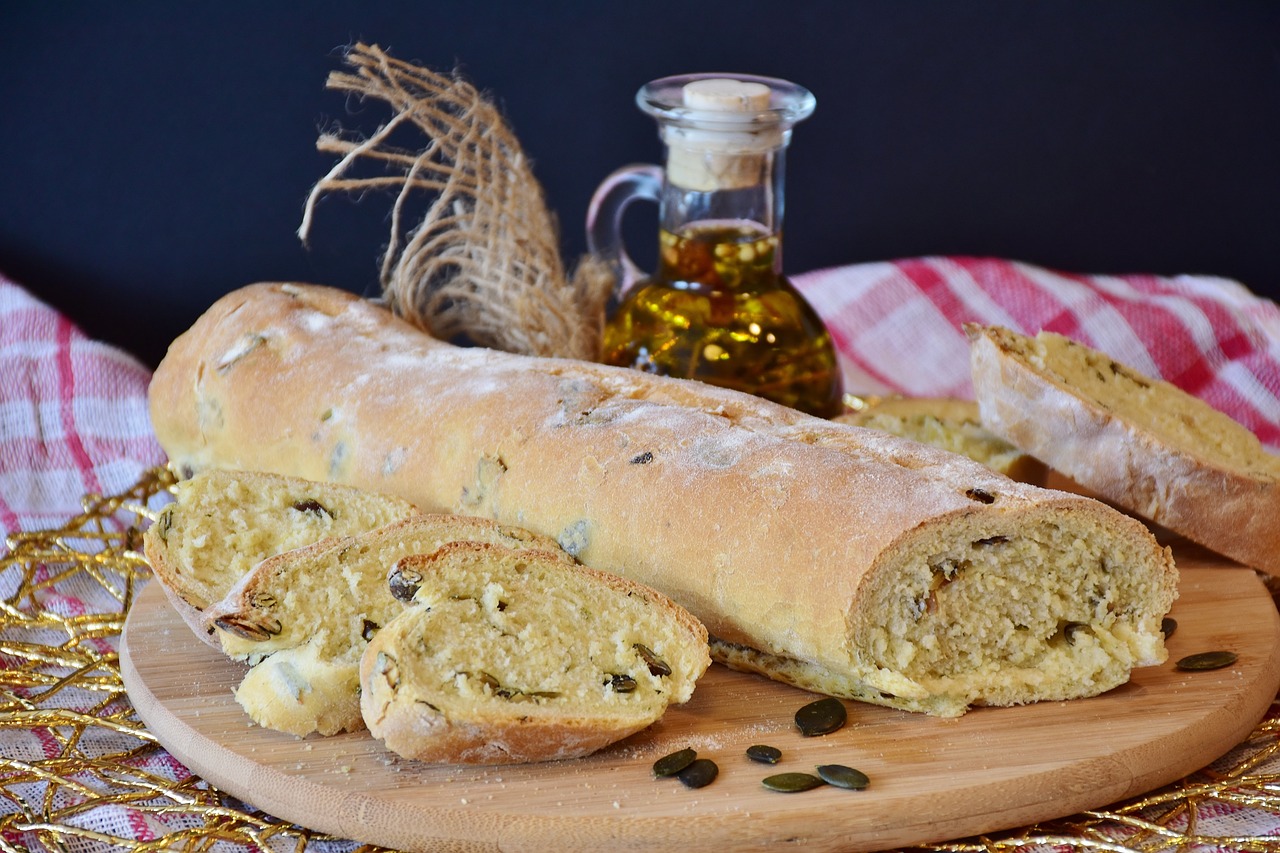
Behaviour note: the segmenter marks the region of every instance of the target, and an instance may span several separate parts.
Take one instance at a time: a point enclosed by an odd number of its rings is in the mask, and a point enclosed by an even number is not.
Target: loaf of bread
[[[231,471],[210,468],[176,485],[174,502],[165,507],[144,535],[144,553],[169,601],[201,640],[218,649],[215,626],[205,616],[205,609],[222,598],[237,581],[264,558],[326,538],[368,530],[417,513],[412,503],[403,499],[346,486],[258,472]]]
[[[669,705],[686,702],[709,663],[706,629],[685,610],[650,588],[561,559],[558,554],[475,543],[454,543],[431,554],[405,557],[394,567],[393,578],[413,577],[411,604],[371,639],[360,665],[361,709],[371,733],[400,755],[424,761],[499,764],[574,758],[589,754],[657,722]],[[401,595],[411,591],[399,583]]]
[[[1093,695],[1126,681],[1132,668],[1166,659],[1160,623],[1177,593],[1172,557],[1140,522],[1089,498],[1018,483],[964,457],[877,431],[823,421],[758,398],[693,382],[576,361],[525,357],[438,342],[367,301],[335,289],[263,283],[226,295],[171,346],[151,385],[151,413],[160,442],[179,469],[192,472],[215,466],[268,469],[398,494],[427,510],[478,514],[551,536],[585,564],[658,589],[706,624],[724,660],[821,691],[933,714],[957,715],[973,704],[1010,704]]]
[[[433,552],[448,543],[466,541],[489,543],[515,549],[537,549],[564,562],[573,562],[551,539],[486,519],[451,515],[423,514],[354,536],[327,539],[310,546],[281,553],[253,567],[205,615],[219,628],[222,648],[229,656],[252,664],[235,693],[238,701],[252,719],[264,727],[301,736],[314,732],[324,735],[364,729],[359,706],[359,658],[369,640],[405,607],[387,588],[387,569],[406,556]]]
[[[1099,351],[1054,333],[1042,332],[1032,338],[1001,327],[972,325],[965,327],[971,341],[973,381],[984,424],[1101,497],[1244,564],[1280,575],[1280,458],[1267,452],[1253,433],[1223,413],[1165,381],[1153,379]]]
[[[861,408],[835,417],[837,422],[881,430],[967,456],[998,472],[1017,480],[1038,485],[1044,484],[1048,470],[1042,462],[986,429],[982,424],[978,407],[975,402],[956,398],[919,398],[890,396],[863,399]]]

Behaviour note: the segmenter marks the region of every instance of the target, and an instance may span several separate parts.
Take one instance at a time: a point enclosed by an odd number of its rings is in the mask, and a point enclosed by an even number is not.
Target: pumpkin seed
[[[712,760],[704,758],[698,758],[691,763],[676,775],[686,787],[695,789],[707,786],[715,780],[718,774],[718,767]]]
[[[652,769],[655,776],[660,777],[675,776],[694,762],[697,757],[696,751],[691,748],[685,748],[667,755],[655,761]]]
[[[397,563],[392,569],[388,577],[388,584],[391,595],[399,601],[411,602],[416,594],[423,580],[422,574],[415,570],[404,568]]]
[[[638,686],[636,680],[628,674],[611,674],[605,684],[611,686],[616,693],[627,693],[634,692]]]
[[[1223,668],[1230,666],[1236,662],[1238,657],[1235,653],[1227,651],[1210,651],[1191,655],[1178,660],[1175,665],[1177,669],[1187,671],[1205,671]]]
[[[267,342],[266,337],[260,334],[247,334],[233,346],[231,350],[224,353],[220,361],[214,369],[219,373],[225,373],[236,363]]]
[[[1068,644],[1074,646],[1076,640],[1076,636],[1080,631],[1089,629],[1088,624],[1081,622],[1068,622],[1063,628],[1063,634]]]
[[[671,676],[672,672],[672,668],[651,649],[642,643],[634,643],[633,648],[646,664],[651,674],[657,677]]]
[[[785,793],[795,793],[810,790],[821,786],[825,784],[824,780],[809,773],[793,772],[787,772],[766,777],[762,781],[763,786],[770,790]]]
[[[795,723],[805,737],[824,735],[835,731],[844,726],[847,721],[847,710],[841,701],[831,696],[808,704],[795,713]]]
[[[264,642],[282,633],[283,627],[280,620],[272,618],[259,621],[253,620],[246,615],[238,614],[233,614],[215,620],[215,624],[221,629],[244,639],[257,642]]]
[[[388,685],[392,690],[396,690],[399,684],[398,663],[397,659],[393,656],[382,651],[378,651],[375,661],[375,671],[385,679]]]
[[[498,691],[502,689],[501,683],[497,678],[486,672],[482,671],[478,673],[467,673],[468,676],[477,679],[483,685],[490,688],[491,691]]]
[[[305,513],[310,513],[318,517],[323,515],[332,517],[333,513],[315,499],[309,498],[296,501],[292,506],[294,510]]]
[[[1176,620],[1170,617],[1166,617],[1162,619],[1161,630],[1166,640],[1170,638],[1173,635],[1177,628],[1177,624]]]
[[[870,780],[864,773],[848,766],[836,764],[828,764],[816,766],[817,773],[823,781],[834,786],[854,790],[861,790],[867,788]]]
[[[768,764],[775,764],[779,762],[782,756],[782,752],[775,747],[767,745],[754,745],[747,748],[746,753],[747,757],[753,761]]]

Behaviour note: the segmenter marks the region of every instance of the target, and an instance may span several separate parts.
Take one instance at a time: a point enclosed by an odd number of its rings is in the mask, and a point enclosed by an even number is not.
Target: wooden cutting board
[[[341,837],[407,850],[737,850],[789,843],[806,850],[870,850],[959,838],[1065,816],[1151,790],[1201,768],[1244,739],[1266,712],[1280,685],[1280,616],[1254,572],[1218,564],[1210,557],[1180,558],[1181,596],[1173,611],[1179,627],[1169,642],[1170,663],[1137,671],[1131,682],[1099,698],[974,711],[957,720],[938,719],[849,702],[850,725],[827,737],[803,738],[793,726],[793,713],[814,695],[713,665],[691,700],[648,730],[585,760],[509,767],[432,766],[397,758],[365,733],[299,739],[253,726],[231,696],[243,669],[196,640],[152,583],[131,609],[122,642],[122,671],[131,699],[146,725],[177,758],[216,786],[280,818]],[[774,771],[809,771],[821,763],[846,763],[870,775],[871,787],[861,792],[828,787],[794,795],[769,792],[760,781]],[[654,759],[688,745],[716,761],[721,771],[715,783],[696,791],[650,773]],[[1234,650],[1240,658],[1231,668],[1205,672],[1178,672],[1171,662],[1192,652]],[[785,758],[775,767],[751,763],[743,751],[756,742],[780,747]]]

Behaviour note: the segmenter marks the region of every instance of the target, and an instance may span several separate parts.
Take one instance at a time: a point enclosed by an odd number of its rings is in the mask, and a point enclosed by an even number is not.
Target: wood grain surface
[[[596,755],[575,761],[505,767],[432,766],[397,758],[365,733],[300,739],[254,726],[231,695],[244,669],[198,641],[167,604],[157,584],[149,584],[130,611],[122,645],[122,671],[132,701],[147,726],[178,759],[219,788],[287,821],[346,838],[407,850],[751,850],[787,842],[804,850],[871,850],[951,839],[1020,826],[1103,806],[1173,781],[1211,762],[1242,740],[1265,714],[1280,685],[1280,621],[1272,598],[1254,573],[1196,554],[1179,558],[1182,580],[1168,664],[1136,671],[1130,683],[1097,698],[1010,708],[979,708],[959,719],[945,720],[849,702],[849,726],[829,736],[805,738],[794,728],[793,713],[815,696],[762,678],[711,667],[690,703],[671,709],[659,724]],[[826,787],[799,794],[773,793],[760,784],[772,772],[809,771],[821,763],[844,763],[863,770],[873,781],[865,792]],[[719,763],[716,782],[697,791],[651,774],[653,760],[687,745]],[[1234,650],[1240,658],[1231,668],[1193,673],[1177,671],[1172,662],[1192,652]],[[785,756],[775,767],[751,763],[743,751],[756,742],[775,745]]]

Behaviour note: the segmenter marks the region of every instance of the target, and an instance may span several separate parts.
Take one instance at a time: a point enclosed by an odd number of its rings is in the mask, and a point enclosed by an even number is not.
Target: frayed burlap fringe
[[[378,47],[356,43],[344,57],[352,72],[333,71],[326,86],[358,97],[386,101],[395,116],[366,139],[325,132],[316,143],[319,151],[342,155],[331,171],[314,186],[307,200],[299,235],[305,243],[318,200],[335,191],[357,194],[388,188],[396,192],[390,219],[390,240],[380,266],[383,296],[393,311],[444,341],[462,338],[475,344],[524,354],[597,360],[611,278],[604,265],[586,258],[570,279],[560,256],[555,221],[518,141],[494,105],[463,79],[447,77],[393,58]],[[419,191],[436,194],[420,224],[405,223],[407,202]],[[392,135],[416,127],[427,139],[425,147],[415,151],[391,144]],[[357,166],[378,174],[353,176]]]

